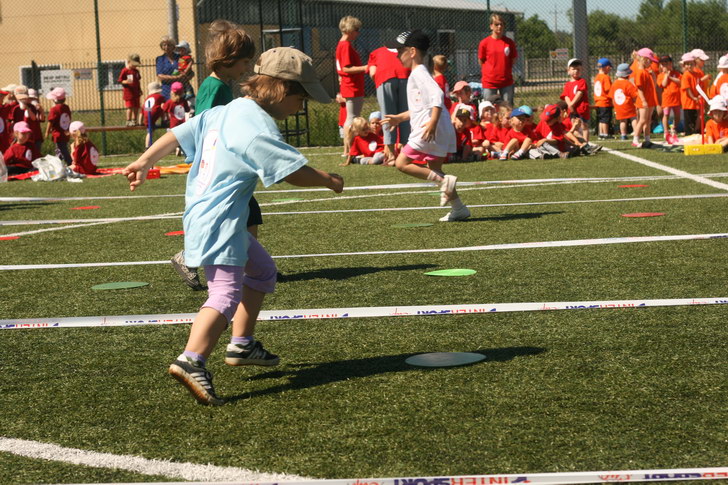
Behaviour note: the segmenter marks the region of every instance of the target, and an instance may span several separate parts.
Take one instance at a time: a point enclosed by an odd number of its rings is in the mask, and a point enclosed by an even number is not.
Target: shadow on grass
[[[345,267],[321,269],[313,271],[291,274],[279,274],[278,282],[283,282],[306,281],[316,279],[326,279],[336,281],[369,274],[387,271],[404,271],[421,270],[433,268],[437,266],[432,264],[417,264],[415,265],[404,265],[384,267]]]
[[[29,202],[5,203],[0,203],[0,211],[8,210],[27,209],[35,209],[41,206],[51,205],[51,202],[35,202],[27,201]]]
[[[551,215],[563,214],[565,211],[552,211],[548,212],[520,213],[505,214],[498,216],[476,218],[472,217],[461,222],[471,222],[494,221],[505,221],[529,219],[536,219],[544,216]]]
[[[447,370],[447,368],[425,368],[410,366],[404,362],[407,358],[417,354],[402,354],[331,362],[300,364],[288,364],[281,370],[267,372],[253,376],[250,380],[278,379],[287,378],[288,383],[257,391],[250,392],[228,397],[226,401],[231,402],[284,392],[305,389],[337,382],[389,373],[417,370],[440,371]],[[548,351],[540,347],[506,347],[504,348],[478,349],[470,352],[485,354],[487,359],[473,365],[497,362],[506,362],[518,357],[537,355]]]

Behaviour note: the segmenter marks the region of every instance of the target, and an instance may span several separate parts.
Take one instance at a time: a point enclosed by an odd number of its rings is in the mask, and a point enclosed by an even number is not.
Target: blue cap
[[[612,66],[611,62],[608,58],[604,57],[602,58],[600,58],[597,62],[597,66],[600,67]]]
[[[517,109],[528,116],[533,116],[533,111],[531,107],[526,105],[523,105],[517,108]]]
[[[370,113],[368,120],[371,121],[376,118],[377,119],[382,119],[382,115],[380,111],[374,111]]]
[[[630,65],[626,63],[618,64],[616,76],[621,77],[628,77],[632,72]]]
[[[509,117],[527,116],[531,116],[527,113],[526,113],[519,108],[512,110]]]

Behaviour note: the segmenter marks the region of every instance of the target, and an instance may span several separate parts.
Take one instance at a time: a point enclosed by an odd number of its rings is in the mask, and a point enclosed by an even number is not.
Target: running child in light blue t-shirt
[[[343,189],[343,180],[339,175],[326,173],[307,166],[305,156],[284,142],[274,120],[281,120],[299,111],[304,100],[309,97],[321,102],[331,102],[318,80],[309,57],[296,49],[285,47],[263,52],[254,69],[256,75],[244,84],[246,97],[207,111],[165,134],[137,160],[124,169],[132,191],[140,185],[155,162],[174,151],[178,143],[193,163],[187,180],[183,221],[185,236],[185,257],[190,265],[203,266],[208,280],[209,296],[194,320],[185,350],[170,367],[169,373],[183,384],[201,404],[221,405],[225,402],[215,394],[211,375],[204,364],[228,323],[236,316],[232,326],[249,325],[257,320],[265,294],[274,291],[277,271],[271,257],[254,237],[247,232],[248,202],[259,179],[266,187],[283,180],[297,186],[325,186],[339,194]],[[242,360],[227,348],[225,363],[240,366]]]

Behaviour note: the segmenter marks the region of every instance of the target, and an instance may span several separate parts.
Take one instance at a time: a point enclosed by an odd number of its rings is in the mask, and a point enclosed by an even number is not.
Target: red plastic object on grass
[[[647,217],[656,217],[665,215],[665,213],[653,212],[643,212],[639,213],[636,213],[622,214],[622,217],[638,218]]]
[[[147,175],[147,179],[158,179],[161,177],[161,173],[159,168],[155,167],[153,167],[148,171]]]

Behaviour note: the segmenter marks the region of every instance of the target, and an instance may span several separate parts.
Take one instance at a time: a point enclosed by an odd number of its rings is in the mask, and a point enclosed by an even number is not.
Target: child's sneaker
[[[516,152],[511,156],[512,161],[513,160],[520,160],[524,158],[524,157],[523,153],[520,150]]]
[[[501,152],[499,158],[499,160],[503,161],[508,160],[508,152]]]
[[[218,397],[215,393],[212,381],[212,374],[203,366],[195,365],[191,362],[185,359],[177,359],[169,368],[168,372],[183,385],[184,385],[200,404],[211,405],[218,406],[224,404],[224,400]]]
[[[196,291],[207,289],[207,286],[201,284],[197,270],[197,268],[191,268],[185,265],[184,251],[180,251],[172,257],[171,262],[172,266],[186,284]]]
[[[453,209],[446,215],[439,219],[440,222],[451,222],[455,221],[464,220],[470,217],[471,213],[467,206],[463,206],[457,209]]]
[[[626,135],[620,135],[620,140],[622,141],[626,141],[628,140],[628,136]]]
[[[440,184],[440,190],[441,194],[440,201],[440,206],[446,205],[450,199],[456,187],[457,177],[452,175],[444,175],[442,182]]]
[[[641,148],[642,146],[642,144],[638,142],[632,142],[631,145],[636,148]]]
[[[262,366],[274,366],[279,364],[279,357],[265,350],[261,342],[256,340],[246,346],[238,344],[228,344],[225,357],[225,364],[233,366],[255,365]]]

